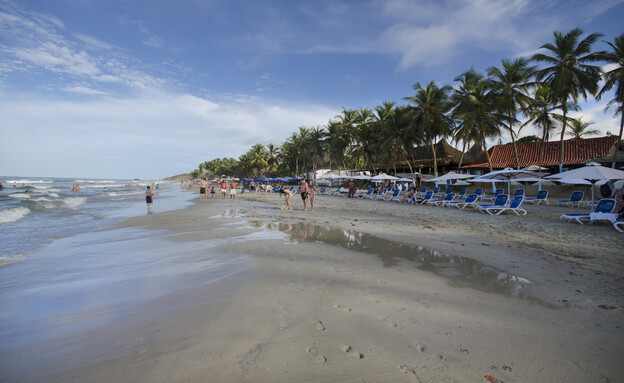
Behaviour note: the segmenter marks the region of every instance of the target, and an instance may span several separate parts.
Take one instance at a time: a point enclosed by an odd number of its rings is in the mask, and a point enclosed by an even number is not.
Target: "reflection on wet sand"
[[[447,278],[450,286],[457,287],[469,287],[479,291],[490,292],[537,301],[537,299],[530,296],[527,287],[531,282],[524,278],[516,276],[466,257],[451,255],[419,246],[392,241],[356,231],[330,228],[321,226],[308,222],[274,222],[266,223],[258,221],[253,221],[251,226],[272,230],[278,230],[289,235],[290,240],[300,242],[318,242],[339,247],[358,252],[375,255],[381,260],[384,267],[395,267],[403,260],[415,263],[417,268]]]

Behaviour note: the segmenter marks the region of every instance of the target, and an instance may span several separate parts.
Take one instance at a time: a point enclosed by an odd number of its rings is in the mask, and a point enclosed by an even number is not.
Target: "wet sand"
[[[42,332],[42,336],[8,338],[17,346],[0,348],[2,381],[88,381],[249,382],[333,381],[454,382],[527,382],[624,382],[620,359],[624,351],[623,306],[624,237],[607,225],[581,226],[559,222],[559,214],[577,209],[529,205],[527,217],[505,216],[493,217],[475,212],[425,206],[406,206],[396,203],[317,196],[316,212],[304,212],[297,194],[293,199],[294,212],[280,211],[281,197],[244,193],[234,201],[217,199],[198,203],[186,209],[130,219],[118,228],[95,234],[82,241],[57,244],[59,253],[92,254],[99,243],[102,254],[119,251],[120,257],[105,265],[95,259],[82,259],[80,265],[97,269],[75,278],[79,281],[91,280],[93,274],[104,274],[99,285],[87,286],[87,300],[98,303],[99,311],[87,305],[55,310],[48,320],[54,330],[65,329],[64,334]],[[76,299],[72,292],[86,284],[63,285],[59,298]],[[37,296],[37,292],[58,284],[45,279],[38,288],[23,293],[22,299]],[[65,359],[40,352],[41,346],[60,349]],[[37,365],[18,352],[31,349],[39,357]],[[67,321],[65,327],[54,320],[59,316]],[[598,307],[605,304],[617,307],[607,310]],[[76,266],[74,257],[63,262]]]

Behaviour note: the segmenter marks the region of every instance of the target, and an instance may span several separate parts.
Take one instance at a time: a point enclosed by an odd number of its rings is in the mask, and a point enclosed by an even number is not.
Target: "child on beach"
[[[213,185],[211,188],[210,194],[211,192],[211,198],[214,199],[215,194],[215,190]]]
[[[281,191],[280,189],[280,194],[284,194],[285,198],[285,203],[283,207],[282,205],[282,210],[291,210],[293,209],[291,204],[290,201],[293,195],[293,194],[290,190],[286,190],[282,189]]]

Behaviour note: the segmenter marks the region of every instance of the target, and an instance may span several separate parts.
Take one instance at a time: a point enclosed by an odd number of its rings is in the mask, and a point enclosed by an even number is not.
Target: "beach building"
[[[464,164],[472,164],[476,158],[475,153],[479,153],[478,149],[472,148],[464,153],[450,145],[446,140],[442,139],[435,146],[437,167],[439,174],[444,174],[451,170],[455,170],[460,166]],[[410,163],[414,172],[422,174],[434,174],[434,160],[433,151],[430,145],[423,145],[415,148]],[[409,172],[409,165],[404,161],[396,164],[397,172]],[[392,172],[392,169],[385,169],[389,172]],[[384,168],[382,165],[377,168]]]
[[[563,140],[564,147],[563,164],[564,170],[582,166],[589,161],[599,159],[603,162],[610,162],[618,139],[615,135],[595,138]],[[492,146],[488,151],[493,170],[503,169],[508,167],[515,168],[516,163],[513,145],[509,144]],[[541,143],[517,144],[519,164],[521,168],[533,165],[539,165]],[[541,166],[548,168],[553,172],[558,172],[559,160],[560,141],[552,141],[544,143],[544,151]],[[462,166],[458,169],[467,171],[472,174],[481,174],[489,171],[487,156],[483,152],[473,163]],[[624,156],[619,152],[616,167],[624,166]]]

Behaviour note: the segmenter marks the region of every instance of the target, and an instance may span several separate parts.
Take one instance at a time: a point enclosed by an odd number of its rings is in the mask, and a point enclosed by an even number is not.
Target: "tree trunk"
[[[511,121],[509,123],[509,129],[512,141],[514,152],[516,164],[516,168],[519,169],[519,157],[516,144],[515,137],[515,133],[514,133]],[[510,117],[511,119],[511,114]]]
[[[563,145],[565,131],[567,126],[566,127],[567,117],[567,109],[566,105],[567,99],[563,100],[562,104],[563,116],[562,128],[560,140],[559,162],[559,170],[560,174],[562,171],[562,167],[564,152],[564,143]]]
[[[459,163],[457,171],[458,170],[459,172],[459,167],[460,169],[463,161],[463,159],[465,152],[466,146],[466,142],[467,141],[463,140],[463,145],[462,152]]]
[[[488,162],[489,172],[493,172],[492,167],[491,160],[489,154],[489,153],[487,150],[485,137],[482,133],[481,138],[483,151],[484,149],[486,156]]]
[[[434,176],[437,177],[438,177],[437,164],[437,159],[435,147],[435,146],[432,139],[430,142],[430,143],[432,150],[433,155],[434,171]]]
[[[544,149],[546,136],[548,128],[545,120],[543,129],[542,140],[540,144],[540,151],[538,164],[540,168],[538,171],[541,171],[541,169],[543,161]]]
[[[621,111],[621,119],[619,135],[615,150],[614,151],[612,163],[612,168],[615,168],[616,162],[616,156],[618,152],[622,150],[622,143],[621,145],[623,131],[624,123],[624,111]]]

